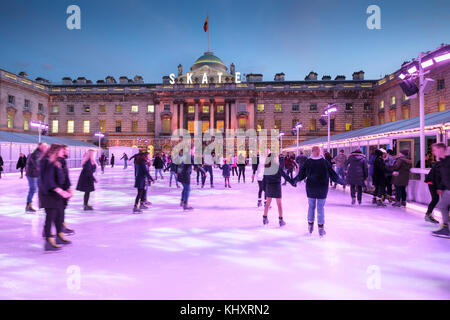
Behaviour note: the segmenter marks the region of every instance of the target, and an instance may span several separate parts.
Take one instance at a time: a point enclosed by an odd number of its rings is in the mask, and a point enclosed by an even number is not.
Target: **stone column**
[[[254,98],[250,99],[250,103],[249,118],[248,129],[256,129],[256,99],[252,99]]]
[[[184,103],[183,101],[179,101],[178,103],[179,109],[180,110],[179,113],[179,129],[183,129],[184,123]]]
[[[230,130],[230,125],[229,121],[230,117],[230,104],[229,100],[225,100],[225,128],[224,132],[226,132],[229,128]]]
[[[237,129],[237,117],[236,104],[236,100],[233,100],[231,103],[231,128],[235,130]]]
[[[196,99],[195,102],[195,110],[194,127],[194,134],[198,134],[199,132],[199,127],[200,125],[198,121],[199,121],[199,99]]]
[[[160,101],[158,100],[154,100],[155,112],[155,137],[157,137],[160,135],[161,127],[161,120]]]
[[[178,127],[178,101],[174,100],[176,101],[172,101],[171,104],[172,115],[171,124],[172,132],[174,132]]]
[[[215,127],[214,121],[215,117],[213,116],[215,116],[214,111],[215,113],[215,103],[214,99],[210,99],[210,129],[214,129]]]

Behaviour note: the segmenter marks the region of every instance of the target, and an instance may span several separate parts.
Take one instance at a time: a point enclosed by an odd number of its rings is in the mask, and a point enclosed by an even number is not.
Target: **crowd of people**
[[[301,150],[298,154],[278,155],[268,150],[263,154],[258,154],[250,158],[252,174],[251,181],[257,181],[257,207],[263,206],[262,197],[264,192],[264,204],[263,225],[269,224],[268,213],[274,198],[277,205],[280,228],[284,225],[282,199],[282,186],[288,183],[295,187],[304,180],[308,203],[307,220],[309,233],[313,232],[316,215],[319,236],[325,236],[325,204],[330,186],[335,189],[337,185],[350,186],[351,205],[362,204],[363,191],[369,192],[373,184],[373,203],[378,207],[384,207],[386,202],[391,202],[393,207],[406,207],[407,191],[412,163],[408,149],[402,149],[396,156],[393,150],[375,149],[368,160],[360,149],[356,149],[347,156],[343,149],[334,157],[317,147],[313,147],[309,158]],[[45,250],[50,251],[60,250],[62,245],[72,243],[64,236],[74,234],[74,230],[67,227],[64,218],[69,199],[74,196],[66,160],[69,154],[67,145],[38,143],[38,147],[27,158],[21,153],[17,166],[27,177],[29,188],[26,200],[26,212],[33,213],[37,210],[32,206],[34,194],[38,191],[39,199],[39,207],[45,210],[46,216],[43,234],[45,241]],[[205,186],[206,178],[210,176],[210,185],[213,189],[213,166],[221,170],[225,188],[231,188],[230,177],[235,171],[238,182],[245,182],[245,169],[249,162],[242,154],[229,156],[217,164],[209,163],[204,159],[198,164],[194,163],[194,149],[187,153],[179,152],[177,162],[169,155],[158,152],[152,160],[148,152],[141,151],[130,157],[124,153],[122,157],[125,170],[129,161],[134,160],[134,186],[137,191],[132,213],[141,213],[152,204],[148,200],[148,190],[153,182],[164,179],[163,172],[170,171],[169,188],[173,179],[177,188],[181,186],[180,205],[185,211],[194,209],[189,203],[192,170],[197,173],[197,185]],[[425,216],[427,222],[438,224],[438,220],[433,217],[433,211],[436,207],[441,211],[443,221],[440,229],[432,233],[436,236],[449,237],[448,214],[450,203],[450,158],[447,154],[447,146],[441,142],[432,145],[432,153],[436,160],[424,181],[428,186],[432,198]],[[103,174],[108,163],[106,154],[102,153],[99,158],[95,159],[96,150],[91,149],[86,152],[82,161],[82,169],[75,189],[84,193],[83,208],[87,212],[95,209],[89,204],[90,194],[95,191],[97,163]],[[114,153],[109,163],[114,167]],[[155,177],[149,174],[153,165]],[[0,157],[0,169],[3,163]],[[52,227],[57,231],[52,234]]]

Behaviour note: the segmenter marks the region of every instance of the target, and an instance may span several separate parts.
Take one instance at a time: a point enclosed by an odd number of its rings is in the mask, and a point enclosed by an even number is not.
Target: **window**
[[[364,118],[364,121],[363,126],[366,127],[370,127],[371,125],[371,119],[369,118]]]
[[[391,112],[390,114],[390,118],[391,122],[397,121],[396,120],[396,113],[395,112]]]
[[[384,124],[385,123],[385,119],[384,114],[380,114],[379,117],[379,124]]]
[[[44,111],[44,107],[42,103],[39,103],[38,106],[38,112],[43,112]]]
[[[216,123],[216,127],[217,131],[223,132],[224,130],[224,121],[222,120],[217,120]]]
[[[396,103],[396,97],[395,96],[391,96],[390,103],[391,101],[391,105],[395,105]]]
[[[444,103],[439,103],[439,112],[444,111],[446,110],[445,105]]]
[[[162,128],[164,133],[170,133],[171,129],[171,120],[169,119],[163,119],[162,124]]]
[[[204,105],[203,107],[202,105],[202,113],[209,113],[209,106],[208,105]]]
[[[29,119],[25,118],[24,119],[24,130],[29,130]]]
[[[348,111],[353,111],[353,104],[351,103],[346,103],[346,105],[345,110]]]
[[[281,129],[281,119],[275,119],[274,124],[274,129],[282,130]]]
[[[122,132],[122,124],[121,120],[116,120],[115,132],[119,133]]]
[[[154,122],[152,121],[147,121],[147,132],[153,132],[155,131]]]
[[[122,106],[120,105],[116,105],[115,108],[115,112],[118,113],[122,113]]]
[[[74,133],[74,120],[68,120],[67,123],[67,133]]]
[[[409,119],[409,109],[403,109],[402,111],[403,115],[403,119]]]
[[[218,105],[217,108],[217,113],[224,113],[224,106],[222,105]]]
[[[310,111],[317,111],[317,104],[310,104]]]
[[[293,104],[292,107],[292,111],[299,111],[299,104]]]
[[[14,127],[14,115],[12,114],[8,114],[8,120],[7,127],[11,129],[12,128]]]
[[[170,104],[165,104],[164,107],[164,109],[162,110],[170,112]]]
[[[274,107],[274,111],[277,112],[281,112],[282,110],[282,105],[280,104],[275,104]]]
[[[74,113],[74,106],[72,105],[67,105],[67,113]]]
[[[83,123],[83,133],[89,133],[90,131],[90,120],[84,120]]]
[[[99,120],[99,124],[100,132],[106,132],[106,120]]]
[[[437,90],[441,90],[445,89],[445,79],[438,79],[437,82]]]
[[[257,122],[257,131],[262,131],[260,130],[264,129],[264,120],[262,119],[258,119]]]
[[[99,112],[102,113],[106,113],[106,105],[100,105],[99,108]]]
[[[364,103],[364,111],[370,111],[371,110],[371,106],[370,103]]]
[[[292,119],[292,128],[296,128],[295,127],[298,121],[298,119]]]
[[[84,105],[83,107],[83,111],[86,113],[90,113],[90,106],[88,105]]]
[[[148,105],[147,108],[147,112],[150,113],[154,113],[155,111],[154,105]]]
[[[52,133],[58,133],[58,131],[59,121],[57,120],[52,120]]]
[[[384,109],[384,100],[381,100],[379,105],[379,109],[382,110]]]
[[[131,124],[132,130],[132,132],[138,132],[138,122],[139,121],[133,120]]]
[[[24,109],[26,110],[30,109],[31,105],[30,100],[25,99],[24,104]]]
[[[189,132],[190,133],[192,133],[190,134],[194,133],[194,122],[193,120],[189,120],[188,123],[188,128],[187,128]]]
[[[131,112],[134,113],[138,113],[138,105],[132,105],[131,108]]]
[[[247,119],[243,118],[239,118],[239,129],[247,130],[246,129]]]
[[[409,100],[409,97],[405,94],[403,94],[403,100],[405,101]]]
[[[316,130],[316,119],[310,119],[310,130],[311,132],[315,132]]]
[[[195,107],[193,106],[188,106],[188,113],[195,113]]]
[[[53,106],[52,109],[52,113],[58,113],[59,111],[59,107],[57,106]]]
[[[239,104],[238,108],[238,112],[246,112],[247,110],[247,105],[245,104]]]
[[[352,123],[346,123],[345,126],[345,130],[347,131],[351,131],[352,129]]]
[[[264,110],[264,104],[257,104],[257,111],[259,112],[263,112]]]
[[[204,133],[208,131],[209,129],[209,121],[202,121],[202,133]],[[169,130],[170,132],[170,127]]]
[[[15,97],[11,95],[8,95],[8,103],[13,104],[15,104]]]
[[[335,131],[335,119],[330,119],[330,131]]]

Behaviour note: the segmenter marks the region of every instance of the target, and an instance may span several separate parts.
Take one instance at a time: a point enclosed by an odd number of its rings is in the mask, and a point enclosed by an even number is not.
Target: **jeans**
[[[336,171],[337,175],[344,181],[345,181],[345,172],[344,168],[337,168]],[[333,185],[335,186],[338,184],[336,183]]]
[[[205,177],[206,179],[205,174],[203,171],[197,170],[196,180],[197,182],[197,186],[199,183],[199,179],[201,175],[201,177],[202,185]]]
[[[213,186],[213,173],[212,166],[205,166],[204,169],[206,173],[209,173],[210,181],[210,185]],[[206,175],[202,175],[202,185],[204,185],[206,181]]]
[[[407,196],[406,191],[406,187],[404,186],[395,186],[396,194],[396,200],[399,202],[406,202],[406,198]]]
[[[243,177],[243,181],[245,184],[245,166],[239,166],[238,182],[240,182],[241,176]]]
[[[162,169],[156,169],[155,167],[155,177],[156,175],[155,179],[157,180],[158,176],[158,172],[161,178],[162,180],[163,178],[162,173]]]
[[[308,198],[308,202],[309,206],[308,211],[308,221],[310,222],[314,222],[315,218],[315,210],[317,206],[317,221],[318,225],[323,225],[324,223],[324,207],[326,199],[325,199]]]
[[[440,195],[440,200],[437,205],[437,208],[441,211],[443,222],[444,225],[448,226],[449,219],[450,199],[450,190],[445,190],[441,196]]]
[[[184,183],[182,183],[183,188],[181,196],[181,200],[185,203],[189,202],[188,201],[189,196],[190,192],[190,184]]]
[[[265,188],[264,184],[262,180],[260,182],[258,179],[258,187],[259,185],[258,194],[258,200],[261,200],[262,196],[262,192],[266,193],[265,192]],[[266,195],[264,195],[265,200],[266,199]]]
[[[428,209],[426,214],[428,215],[432,214],[433,211],[439,201],[439,196],[437,193],[436,187],[433,185],[429,185],[429,189],[432,199],[428,206]]]
[[[127,160],[124,160],[124,169],[127,169]]]
[[[386,176],[386,189],[387,195],[392,196],[392,176]]]
[[[37,189],[38,178],[36,177],[28,177],[27,175],[27,178],[29,186],[29,190],[27,198],[27,203],[31,203],[34,195]]]
[[[178,187],[178,182],[176,174],[176,172],[172,171],[170,171],[169,185],[171,185],[172,181],[172,177],[174,177],[175,182],[177,187]]]
[[[351,196],[353,199],[356,198],[356,192],[357,194],[357,198],[359,203],[361,203],[362,199],[362,186],[351,185],[350,188],[351,192]]]

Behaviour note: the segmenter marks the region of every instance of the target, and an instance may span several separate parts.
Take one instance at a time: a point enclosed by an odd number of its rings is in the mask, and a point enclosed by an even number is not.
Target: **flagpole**
[[[209,13],[207,17],[208,25],[208,31],[207,29],[208,33],[208,52],[210,52],[210,33],[209,29],[210,31],[209,24]]]

